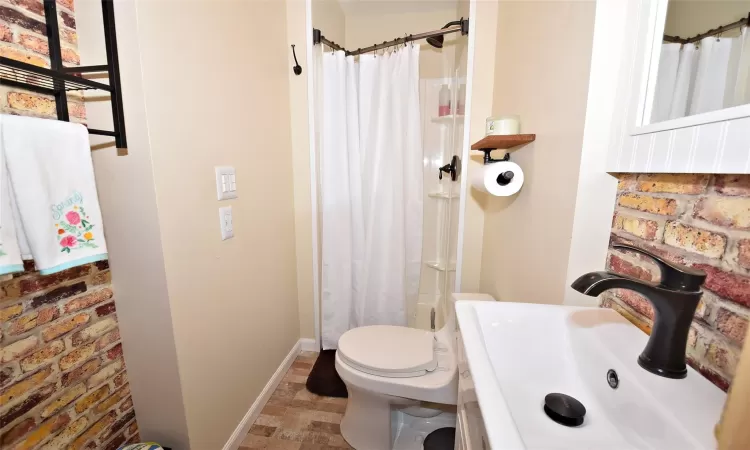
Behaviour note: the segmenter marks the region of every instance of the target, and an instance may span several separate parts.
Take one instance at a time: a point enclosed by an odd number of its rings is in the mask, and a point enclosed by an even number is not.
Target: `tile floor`
[[[275,450],[327,450],[352,449],[341,436],[339,425],[346,406],[346,399],[319,396],[308,391],[305,387],[305,382],[318,354],[311,352],[301,352],[263,409],[240,446],[240,450],[260,449]]]

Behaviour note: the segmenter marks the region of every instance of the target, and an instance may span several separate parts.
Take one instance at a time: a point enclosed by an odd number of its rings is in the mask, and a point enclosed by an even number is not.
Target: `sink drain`
[[[582,403],[573,397],[560,393],[550,393],[545,396],[544,409],[545,413],[553,420],[558,423],[565,426],[574,427],[583,424],[586,409]]]

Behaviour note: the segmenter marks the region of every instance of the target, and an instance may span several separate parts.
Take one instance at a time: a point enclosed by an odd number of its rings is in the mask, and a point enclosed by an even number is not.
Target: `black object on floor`
[[[427,436],[423,442],[423,450],[454,450],[455,436],[456,429],[453,427],[444,427],[436,430],[427,435]]]
[[[348,398],[348,393],[345,384],[338,374],[335,367],[335,356],[336,350],[322,350],[319,355],[307,379],[306,384],[307,390],[315,394],[323,396],[343,398]]]

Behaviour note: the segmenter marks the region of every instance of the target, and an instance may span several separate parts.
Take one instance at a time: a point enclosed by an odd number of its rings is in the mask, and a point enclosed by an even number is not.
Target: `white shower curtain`
[[[697,114],[750,103],[750,33],[747,28],[743,28],[741,36],[733,38],[724,38],[708,37],[701,40],[699,45],[670,43],[662,45],[657,78],[657,84],[651,118],[651,123]]]
[[[316,117],[322,121],[320,128],[320,156],[322,279],[322,336],[324,349],[336,348],[339,337],[350,328],[375,324],[406,325],[406,298],[418,295],[422,241],[422,169],[423,159],[419,94],[419,46],[410,46],[384,55],[361,55],[359,62],[341,52],[318,53],[320,75],[316,101],[323,108]]]

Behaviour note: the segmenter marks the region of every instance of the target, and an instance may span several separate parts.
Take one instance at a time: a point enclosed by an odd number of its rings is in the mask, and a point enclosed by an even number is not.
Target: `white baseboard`
[[[279,384],[299,353],[301,346],[307,344],[307,339],[300,339],[292,348],[263,389],[234,431],[225,445],[222,450],[237,450],[247,434],[251,426],[255,421],[263,408],[276,388]],[[314,340],[309,339],[314,344]]]
[[[316,343],[315,339],[311,338],[301,338],[299,341],[301,351],[317,352],[321,351],[320,350],[316,344]]]

